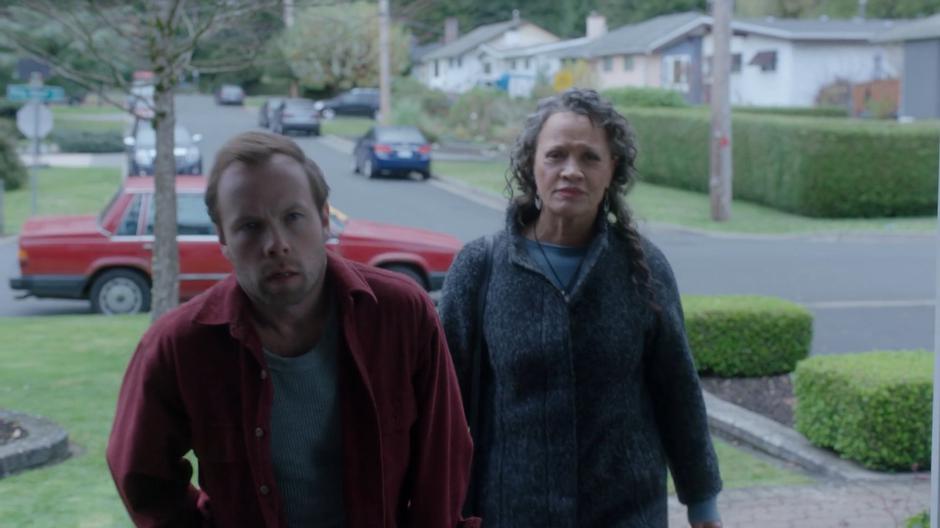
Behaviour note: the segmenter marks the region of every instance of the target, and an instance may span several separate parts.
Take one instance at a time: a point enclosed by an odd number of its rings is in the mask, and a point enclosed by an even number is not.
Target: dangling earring
[[[539,196],[537,194],[534,198],[534,207],[538,210],[540,211],[542,207],[542,202]]]
[[[607,220],[610,224],[617,224],[617,216],[615,212],[611,211],[609,188],[605,190],[603,204],[603,211],[605,216]]]

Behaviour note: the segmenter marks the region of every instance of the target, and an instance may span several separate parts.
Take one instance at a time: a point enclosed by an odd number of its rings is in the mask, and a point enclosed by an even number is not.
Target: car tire
[[[334,110],[330,108],[325,108],[327,109],[322,110],[321,115],[322,115],[324,119],[332,119],[336,116],[335,110]]]
[[[363,163],[362,170],[363,175],[367,178],[372,179],[376,177],[376,173],[373,164],[372,160],[367,158]]]
[[[428,180],[431,178],[431,174],[430,170],[426,171],[421,172],[421,176],[423,180]]]
[[[103,273],[95,279],[90,292],[91,307],[93,312],[107,315],[133,314],[150,311],[151,291],[147,280],[141,273],[127,269],[113,269]]]
[[[383,266],[384,269],[404,275],[416,283],[424,290],[428,290],[428,285],[423,275],[417,270],[413,266],[401,264],[392,264],[394,265]]]

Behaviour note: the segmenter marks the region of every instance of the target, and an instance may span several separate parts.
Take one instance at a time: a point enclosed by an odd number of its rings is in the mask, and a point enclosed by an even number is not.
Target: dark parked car
[[[270,128],[272,122],[274,117],[274,113],[276,110],[282,103],[284,99],[280,98],[270,98],[263,103],[259,109],[258,120],[258,126],[265,128]]]
[[[220,105],[243,105],[244,103],[245,94],[242,88],[237,85],[222,85],[216,92],[215,97],[216,103]]]
[[[362,116],[372,118],[376,117],[379,110],[379,90],[372,88],[355,88],[330,99],[317,102],[317,106],[323,118],[330,119],[337,115],[356,116]]]
[[[431,145],[419,130],[412,126],[375,126],[357,141],[353,152],[355,172],[364,174],[369,179],[381,174],[408,175],[413,172],[419,172],[424,180],[431,177]]]
[[[278,134],[287,134],[291,131],[297,131],[316,136],[320,135],[320,117],[312,100],[296,98],[283,100],[275,110],[270,125],[271,131]]]
[[[156,154],[156,135],[151,121],[143,119],[137,119],[128,136],[123,139],[127,149],[129,176],[153,175],[154,161]],[[201,152],[197,145],[202,139],[201,134],[192,134],[184,127],[177,125],[174,130],[174,153],[177,174],[201,175],[203,170]]]

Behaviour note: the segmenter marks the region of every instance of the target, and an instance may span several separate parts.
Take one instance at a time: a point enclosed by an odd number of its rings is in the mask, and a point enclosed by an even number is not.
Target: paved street
[[[816,355],[876,349],[933,348],[934,244],[933,236],[911,236],[756,238],[717,237],[661,228],[643,230],[662,248],[673,264],[681,290],[687,294],[754,294],[778,296],[807,305],[814,313],[816,322],[813,350]],[[336,148],[335,143],[323,138],[295,137],[308,154],[321,165],[332,188],[332,203],[351,216],[449,232],[465,242],[501,227],[503,212],[454,194],[426,182],[383,179],[373,182],[351,172],[349,156]],[[256,128],[256,110],[237,107],[217,107],[208,96],[180,96],[177,105],[179,123],[204,136],[202,148],[207,171],[217,150],[231,134]],[[14,302],[5,280],[0,285],[0,316],[72,313],[88,313],[87,303],[28,299]],[[9,242],[0,244],[0,273],[16,274],[16,247]]]

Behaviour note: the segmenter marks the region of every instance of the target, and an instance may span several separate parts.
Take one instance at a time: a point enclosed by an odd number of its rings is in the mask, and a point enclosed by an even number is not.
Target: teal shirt
[[[563,292],[570,293],[578,274],[582,262],[587,253],[588,247],[575,247],[550,244],[542,242],[540,250],[539,243],[533,240],[526,239],[526,249],[531,259],[536,262],[545,275]]]
[[[334,308],[325,327],[323,337],[312,350],[300,356],[287,358],[264,351],[274,390],[270,429],[271,452],[276,481],[282,498],[288,525],[292,527],[343,527],[345,522],[343,499],[343,454],[338,387],[337,357],[339,333],[338,317]]]

